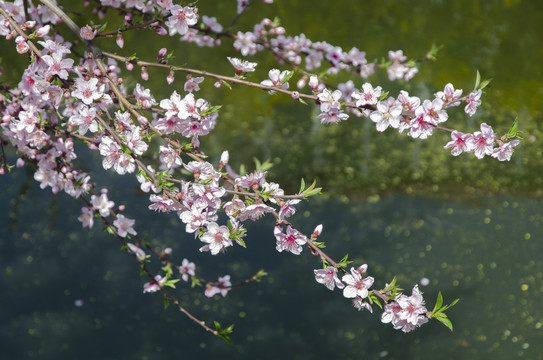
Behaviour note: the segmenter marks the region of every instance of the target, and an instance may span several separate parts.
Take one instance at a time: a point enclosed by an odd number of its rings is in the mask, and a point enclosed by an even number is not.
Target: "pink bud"
[[[3,165],[1,166],[0,167],[0,175],[4,175],[5,173],[5,166]]]
[[[143,116],[140,116],[137,118],[140,125],[145,126],[148,124],[148,120]]]
[[[226,149],[226,151],[223,151],[221,155],[219,167],[221,169],[228,164],[229,158],[229,153]]]
[[[153,29],[158,35],[162,35],[163,36],[168,34],[168,33],[164,27],[160,26],[154,26]]]
[[[214,87],[219,88],[220,88],[222,84],[222,80],[220,80],[214,83]]]
[[[146,69],[146,67],[142,67],[141,70],[141,78],[146,81],[150,78],[149,77],[148,73]]]
[[[50,30],[50,25],[46,25],[40,28],[36,31],[36,37],[42,37],[46,36],[49,32]]]
[[[291,94],[291,95],[294,100],[298,100],[300,97],[300,95],[298,91],[293,91]]]
[[[126,62],[126,69],[129,71],[133,70],[134,66],[134,64],[130,62]]]
[[[26,161],[22,158],[18,158],[16,162],[16,167],[20,168],[24,166],[25,162]]]
[[[275,35],[282,35],[286,33],[286,31],[284,27],[280,26],[280,27],[275,28],[273,31]]]
[[[297,87],[300,89],[304,88],[307,82],[307,77],[303,76],[305,77],[300,78],[297,83]]]
[[[170,255],[172,253],[172,249],[171,248],[168,248],[164,249],[163,253],[167,255]]]
[[[312,234],[312,239],[314,239],[321,235],[323,227],[323,226],[324,225],[320,224],[316,226]]]
[[[175,72],[171,71],[170,72],[166,79],[168,84],[171,85],[174,81],[174,73]]]
[[[122,34],[120,31],[117,35],[116,40],[116,44],[120,47],[118,48],[123,48],[124,44],[124,40],[122,36]]]
[[[319,82],[317,76],[316,76],[312,75],[314,76],[310,76],[309,83],[309,85],[314,92],[316,92],[318,90]]]
[[[16,49],[19,54],[22,54],[28,52],[30,48],[26,42],[22,42],[24,43],[18,44],[16,45]]]
[[[162,60],[167,54],[167,48],[161,48],[158,53],[157,60],[158,58],[158,61]]]
[[[36,21],[26,21],[23,25],[22,27],[24,31],[25,30],[32,28],[36,25]]]

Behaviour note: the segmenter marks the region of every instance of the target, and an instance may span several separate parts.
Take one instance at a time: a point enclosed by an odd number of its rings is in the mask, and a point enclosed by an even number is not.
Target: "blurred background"
[[[228,148],[234,169],[243,164],[252,169],[253,157],[275,163],[267,176],[290,193],[298,191],[300,179],[316,179],[326,195],[302,204],[292,222],[307,234],[322,222],[328,254],[338,260],[348,252],[355,265],[366,263],[379,288],[395,276],[409,295],[413,285],[428,277],[429,285],[420,286],[431,309],[440,290],[447,304],[457,298],[461,299],[448,313],[455,327],[452,333],[435,320],[406,335],[380,322],[380,313],[357,312],[339,292],[331,292],[314,281],[313,270],[321,265],[306,249],[300,257],[276,252],[272,218],[248,225],[247,250],[237,247],[216,258],[198,252],[201,243],[186,233],[176,215],[164,216],[147,211],[148,197],[140,193],[136,179],[103,170],[99,155],[81,148],[80,160],[100,187],[109,187],[111,200],[127,206],[126,216],[137,219],[137,232],[158,248],[172,247],[175,262],[187,258],[196,263],[198,274],[211,279],[230,273],[234,282],[251,276],[263,267],[269,274],[262,282],[235,289],[225,298],[205,298],[202,291],[181,283],[176,293],[188,310],[209,323],[216,319],[224,326],[234,323],[233,346],[208,334],[172,308],[165,312],[159,294],[143,294],[137,263],[120,248],[119,242],[101,231],[99,223],[89,232],[77,221],[82,203],[40,189],[30,168],[22,168],[0,178],[0,345],[4,359],[182,359],[195,356],[246,359],[322,359],[326,358],[409,359],[459,359],[541,358],[543,337],[542,186],[543,149],[541,145],[543,78],[542,70],[543,3],[535,0],[437,1],[400,2],[391,0],[324,2],[293,0],[266,5],[258,1],[240,20],[233,30],[248,31],[264,17],[278,17],[290,36],[304,33],[312,41],[326,41],[347,51],[354,46],[366,52],[368,60],[386,57],[388,50],[402,49],[409,58],[422,58],[433,44],[443,46],[435,62],[424,62],[411,83],[389,82],[385,73],[378,73],[368,80],[396,96],[401,88],[422,98],[430,98],[450,82],[467,93],[473,88],[476,72],[493,79],[482,98],[482,107],[471,119],[460,109],[450,110],[447,127],[473,133],[485,121],[499,134],[507,133],[516,117],[525,136],[509,163],[490,158],[479,160],[469,153],[454,158],[443,147],[450,139],[449,133],[437,132],[425,142],[390,130],[379,134],[370,120],[353,117],[339,125],[320,126],[316,106],[298,104],[285,96],[240,87],[215,89],[211,80],[205,80],[199,95],[214,105],[222,104],[216,129],[201,141],[203,150],[217,163],[221,151]],[[123,50],[116,47],[114,39],[97,39],[97,45],[126,56],[136,53],[141,59],[153,61],[162,46],[176,51],[172,63],[228,75],[234,73],[225,56],[241,57],[225,38],[221,48],[205,48],[141,32],[128,32]],[[15,84],[26,65],[26,56],[15,53],[12,43],[1,39],[2,81]],[[215,16],[226,27],[236,15],[236,1],[198,1],[199,15]],[[150,69],[150,80],[143,85],[152,89],[157,100],[168,97],[173,90],[181,91],[185,79],[180,73],[172,86],[165,85],[166,72]],[[260,63],[249,79],[261,82],[271,67],[277,67],[271,54],[261,53],[247,59]],[[97,20],[79,6],[65,0],[64,6],[75,11],[71,16],[80,26]],[[127,88],[141,81],[138,70],[130,74],[123,69]],[[110,15],[108,29],[120,25],[121,17]],[[350,78],[345,74],[329,78],[333,84]],[[12,164],[18,156],[8,149],[8,158]],[[364,79],[352,78],[358,88]]]

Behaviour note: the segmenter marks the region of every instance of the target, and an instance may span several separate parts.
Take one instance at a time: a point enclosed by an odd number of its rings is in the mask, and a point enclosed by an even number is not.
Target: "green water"
[[[317,178],[329,198],[310,202],[299,211],[293,223],[308,233],[321,222],[330,255],[340,259],[346,252],[359,263],[366,262],[379,287],[396,275],[407,290],[425,276],[431,283],[422,288],[431,306],[439,290],[447,301],[462,299],[449,313],[455,327],[453,334],[435,321],[407,335],[379,323],[379,315],[355,311],[339,292],[334,293],[315,283],[311,271],[320,265],[308,252],[299,257],[276,253],[271,220],[249,226],[248,249],[236,248],[217,260],[197,251],[201,244],[185,233],[177,218],[145,212],[146,199],[126,177],[115,177],[96,166],[92,173],[98,183],[112,184],[110,194],[118,204],[124,198],[131,216],[138,220],[138,232],[151,242],[172,247],[179,262],[184,256],[196,262],[205,277],[230,273],[240,281],[263,267],[271,275],[262,282],[233,290],[226,299],[210,299],[184,285],[178,292],[185,305],[206,321],[218,320],[224,325],[235,323],[234,347],[204,333],[182,315],[171,309],[163,313],[160,295],[141,294],[143,281],[138,275],[137,263],[119,250],[120,244],[96,227],[84,232],[76,219],[82,205],[42,190],[22,168],[0,179],[0,288],[0,347],[6,359],[164,359],[202,357],[281,359],[367,358],[372,359],[500,359],[513,358],[538,359],[543,351],[543,312],[540,305],[543,289],[541,176],[542,170],[541,121],[543,82],[541,49],[543,5],[540,1],[403,1],[327,2],[291,1],[257,6],[240,25],[250,25],[262,17],[279,16],[289,35],[304,32],[310,39],[365,50],[369,59],[385,56],[388,50],[402,49],[409,57],[422,57],[432,44],[443,45],[437,62],[424,63],[415,79],[409,84],[389,83],[383,74],[370,79],[395,93],[401,86],[422,97],[429,97],[449,82],[466,91],[472,89],[476,71],[494,80],[484,96],[482,111],[469,120],[461,111],[451,112],[447,126],[474,132],[482,121],[492,125],[497,132],[505,133],[517,115],[526,137],[508,163],[465,155],[453,159],[442,147],[448,140],[447,134],[437,134],[427,141],[412,140],[393,131],[378,135],[370,121],[352,118],[339,126],[319,126],[314,109],[249,89],[214,91],[211,82],[205,81],[202,95],[215,104],[224,104],[215,132],[201,141],[205,149],[216,153],[229,148],[232,165],[251,164],[253,156],[274,161],[269,178],[296,192],[300,178]],[[232,72],[224,56],[238,56],[227,46],[223,49],[198,49],[172,40],[167,46],[176,49],[176,62],[220,73]],[[235,1],[201,1],[199,14],[210,14],[226,25],[233,17]],[[152,60],[162,43],[127,37],[125,49],[130,49],[130,41],[138,40],[137,53]],[[254,79],[264,79],[272,60],[263,54]],[[165,74],[151,71],[151,81],[161,85],[165,98],[173,89],[162,85]],[[7,57],[3,59],[6,76],[12,68]],[[85,301],[82,307],[73,306],[76,299]]]

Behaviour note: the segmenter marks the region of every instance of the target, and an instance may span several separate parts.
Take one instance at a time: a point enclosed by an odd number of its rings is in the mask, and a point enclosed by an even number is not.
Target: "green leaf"
[[[214,322],[216,328],[217,334],[217,335],[221,337],[227,342],[232,345],[233,345],[233,343],[231,339],[227,335],[232,333],[234,325],[233,324],[229,326],[229,327],[225,329],[221,329],[221,326],[219,322],[215,321]]]
[[[105,31],[108,24],[107,20],[106,22],[99,27],[98,32],[102,32]]]
[[[256,169],[257,171],[261,171],[263,172],[268,170],[274,166],[274,164],[268,160],[268,159],[263,162],[265,163],[260,163],[260,161],[255,157],[254,156],[253,160],[255,163]]]
[[[164,284],[164,286],[167,286],[175,289],[176,288],[175,283],[179,282],[181,280],[179,279],[170,279],[172,280],[167,280]]]
[[[302,98],[300,97],[298,100],[299,102],[305,105],[308,105],[306,101]]]
[[[218,111],[222,106],[223,105],[215,105],[217,106],[212,106],[212,107],[206,110],[201,113],[201,116],[207,116],[212,114]]]
[[[223,84],[230,90],[232,90],[232,87],[230,83],[226,81],[222,81],[222,85]]]
[[[299,194],[302,194],[305,189],[305,182],[303,178],[302,177],[301,182]]]
[[[474,90],[477,90],[478,89],[480,84],[481,78],[479,71],[477,69],[476,79],[475,83]]]
[[[451,322],[444,313],[439,313],[432,317],[439,321],[446,326],[452,331],[453,331],[453,326]]]
[[[170,304],[169,298],[168,300],[165,296],[163,299],[164,305],[164,311],[165,311],[169,308]]]
[[[321,248],[325,248],[326,246],[325,247],[324,242],[319,242],[313,241],[313,243],[316,247]]]
[[[191,277],[191,288],[194,288],[196,286],[202,286],[202,285],[199,279],[195,278],[196,277]]]
[[[441,292],[439,292],[438,295],[436,302],[436,303],[433,310],[432,309],[432,313],[437,313],[441,308],[441,307],[443,300]]]
[[[253,278],[254,279],[258,282],[260,282],[261,281],[263,277],[268,275],[269,274],[265,272],[264,269],[262,269],[258,271],[257,274],[254,275]]]
[[[457,299],[455,300],[450,304],[443,307],[442,306],[441,312],[442,312],[450,308],[456,304],[459,300],[460,299]]]

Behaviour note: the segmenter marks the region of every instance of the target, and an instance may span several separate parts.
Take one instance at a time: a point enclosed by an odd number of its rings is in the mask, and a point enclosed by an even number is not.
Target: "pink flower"
[[[255,171],[251,173],[240,177],[235,179],[235,183],[237,187],[243,187],[253,189],[257,189],[266,182],[265,177],[267,173],[266,171]]]
[[[89,227],[89,229],[93,227],[94,221],[94,213],[92,209],[87,207],[83,207],[82,209],[82,213],[78,218],[79,221],[82,222],[82,226],[85,227]]]
[[[332,109],[340,109],[341,105],[339,101],[343,93],[339,89],[332,92],[326,88],[320,93],[317,95],[320,105],[321,112],[328,112]]]
[[[135,223],[135,220],[127,218],[123,215],[119,213],[113,223],[114,226],[117,227],[117,231],[118,235],[122,237],[126,237],[128,234],[137,235],[137,233],[134,229],[133,227]]]
[[[232,246],[232,242],[230,238],[230,233],[228,227],[224,226],[225,225],[220,226],[213,222],[206,225],[207,231],[201,236],[200,240],[209,244],[200,249],[202,251],[210,250],[212,255],[215,255],[222,251],[227,247]]]
[[[237,74],[248,72],[254,72],[257,65],[257,63],[250,62],[236,58],[232,58],[228,57],[227,58],[235,69]]]
[[[184,85],[184,90],[188,92],[197,91],[201,90],[199,89],[201,88],[197,85],[204,81],[204,77],[193,77],[189,76],[187,76],[187,80]]]
[[[179,215],[180,219],[186,224],[186,232],[190,233],[194,233],[207,223],[213,219],[208,219],[207,203],[203,200],[199,200],[194,203],[190,209],[180,212]]]
[[[140,261],[146,258],[147,256],[143,250],[138,246],[129,242],[126,242],[127,246],[130,252],[136,256],[139,261],[140,259]]]
[[[164,168],[168,169],[177,168],[183,164],[182,160],[177,151],[171,148],[170,145],[162,145],[159,147],[160,159],[161,163]]]
[[[151,293],[155,292],[160,291],[162,285],[166,282],[166,278],[159,275],[156,275],[153,280],[144,284],[144,288],[143,293]]]
[[[86,105],[90,105],[94,100],[98,100],[103,96],[104,92],[104,85],[97,86],[99,79],[93,78],[87,81],[81,78],[75,79],[76,86],[76,90],[72,91],[72,96],[81,99]]]
[[[452,148],[451,153],[453,156],[457,156],[463,152],[470,152],[468,145],[466,141],[474,135],[468,134],[464,134],[458,131],[454,130],[451,134],[452,140],[445,145],[444,149]]]
[[[357,269],[351,267],[350,274],[343,275],[342,280],[348,285],[344,288],[343,293],[344,297],[349,298],[354,298],[358,296],[363,299],[368,296],[368,289],[372,286],[374,282],[374,278],[370,276],[362,279],[362,273],[364,273],[368,266],[364,264]]]
[[[474,153],[476,157],[480,159],[487,155],[492,155],[494,142],[496,136],[493,131],[492,127],[486,124],[487,123],[482,123],[480,126],[481,131],[475,132],[472,137],[467,138],[467,143],[469,147]]]
[[[151,193],[150,197],[150,201],[153,203],[147,207],[151,210],[163,212],[169,212],[173,210],[177,210],[177,207],[173,200],[168,198],[164,198],[161,196],[156,195]]]
[[[223,297],[225,297],[230,289],[232,284],[230,282],[230,275],[226,275],[218,278],[218,283],[216,284],[208,283],[206,287],[205,294],[206,297],[212,297],[216,294],[220,293]]]
[[[289,85],[289,84],[286,80],[286,78],[290,75],[290,71],[285,70],[281,72],[277,69],[271,69],[268,74],[269,78],[269,80],[264,80],[259,83],[262,85],[272,87],[277,87],[281,89],[288,89]],[[270,93],[274,93],[271,90]]]
[[[74,125],[79,126],[79,135],[85,135],[89,131],[93,133],[98,132],[98,124],[96,121],[97,111],[95,107],[89,107],[85,105],[81,104],[77,110],[69,119],[69,123]]]
[[[383,312],[381,320],[384,323],[392,323],[395,329],[400,329],[404,332],[408,332],[429,321],[426,315],[427,311],[424,305],[425,303],[421,293],[418,288],[418,285],[414,285],[412,292],[412,295],[409,297],[403,294],[399,295],[394,301],[386,305]]]
[[[388,58],[394,62],[402,62],[408,59],[407,58],[403,53],[403,50],[399,50],[395,51],[388,51]]]
[[[374,88],[370,83],[367,82],[363,84],[361,92],[354,92],[352,95],[353,98],[357,99],[356,104],[357,107],[361,107],[365,105],[375,105],[381,95],[382,87],[378,86]]]
[[[273,212],[274,210],[273,208],[264,204],[258,203],[247,206],[241,212],[239,216],[239,220],[243,222],[244,221],[248,219],[255,221],[257,220],[261,217],[266,213]]]
[[[507,143],[501,143],[498,148],[495,148],[492,153],[491,156],[498,159],[500,161],[509,161],[511,157],[513,152],[513,148],[518,145],[520,141],[518,140],[513,140]]]
[[[425,100],[422,105],[418,107],[415,111],[415,116],[419,116],[422,115],[425,122],[436,126],[441,123],[446,121],[448,118],[448,114],[442,110],[443,102],[441,99],[435,99],[430,102],[430,100]]]
[[[481,89],[471,92],[465,100],[467,104],[464,110],[469,116],[473,116],[481,102],[480,98],[482,93]]]
[[[85,26],[81,28],[80,33],[81,38],[85,39],[86,40],[93,40],[97,33],[96,29],[95,31],[91,26],[87,25],[86,25]]]
[[[337,270],[333,266],[329,266],[325,269],[314,270],[315,278],[317,282],[326,286],[329,290],[333,290],[335,286],[342,290],[345,286],[339,279],[337,275]]]
[[[165,24],[169,30],[169,35],[172,36],[176,34],[183,35],[187,33],[189,29],[189,26],[195,25],[198,21],[197,10],[196,8],[188,7],[183,7],[178,5],[174,5],[170,10],[172,15],[166,20]]]
[[[263,47],[257,43],[257,36],[252,32],[245,32],[245,33],[238,31],[236,38],[233,44],[235,49],[240,51],[243,56],[254,55],[258,50]]]
[[[461,96],[463,91],[464,90],[460,89],[455,90],[453,85],[449,82],[445,87],[443,92],[441,91],[437,92],[434,97],[441,99],[444,103],[444,107],[451,107],[460,105],[460,101],[459,99]]]
[[[402,106],[398,101],[391,97],[384,101],[378,102],[376,106],[377,110],[372,112],[370,115],[371,120],[376,123],[377,131],[381,132],[387,129],[389,126],[396,129],[399,127],[401,118],[402,110]]]
[[[47,64],[49,68],[48,67],[47,73],[50,75],[57,75],[60,79],[64,79],[64,80],[68,78],[68,71],[71,71],[73,66],[74,60],[70,59],[64,59],[62,53],[53,53],[52,56],[48,55],[42,56],[42,60]]]
[[[249,4],[249,0],[237,0],[237,13],[240,14],[247,8]]]
[[[296,211],[294,205],[298,204],[301,201],[298,199],[291,199],[284,203],[284,204],[281,208],[278,214],[279,219],[282,220],[293,215]]]
[[[189,277],[195,276],[195,265],[194,263],[189,261],[185,258],[182,260],[182,264],[179,268],[179,272],[182,274],[182,278],[184,281],[188,281]]]
[[[282,228],[279,224],[274,227],[274,234],[276,238],[277,242],[276,249],[279,253],[285,250],[297,255],[301,254],[302,249],[302,245],[306,244],[307,238],[302,234],[288,224],[286,233],[282,233]]]
[[[350,116],[348,114],[344,113],[342,109],[331,108],[328,112],[322,112],[316,117],[321,120],[321,124],[337,123],[341,121],[347,120]]]
[[[93,206],[93,210],[97,210],[100,214],[102,217],[106,217],[111,214],[110,213],[110,209],[112,209],[114,205],[114,202],[109,200],[106,192],[102,192],[100,196],[92,195],[91,198],[91,202]]]

